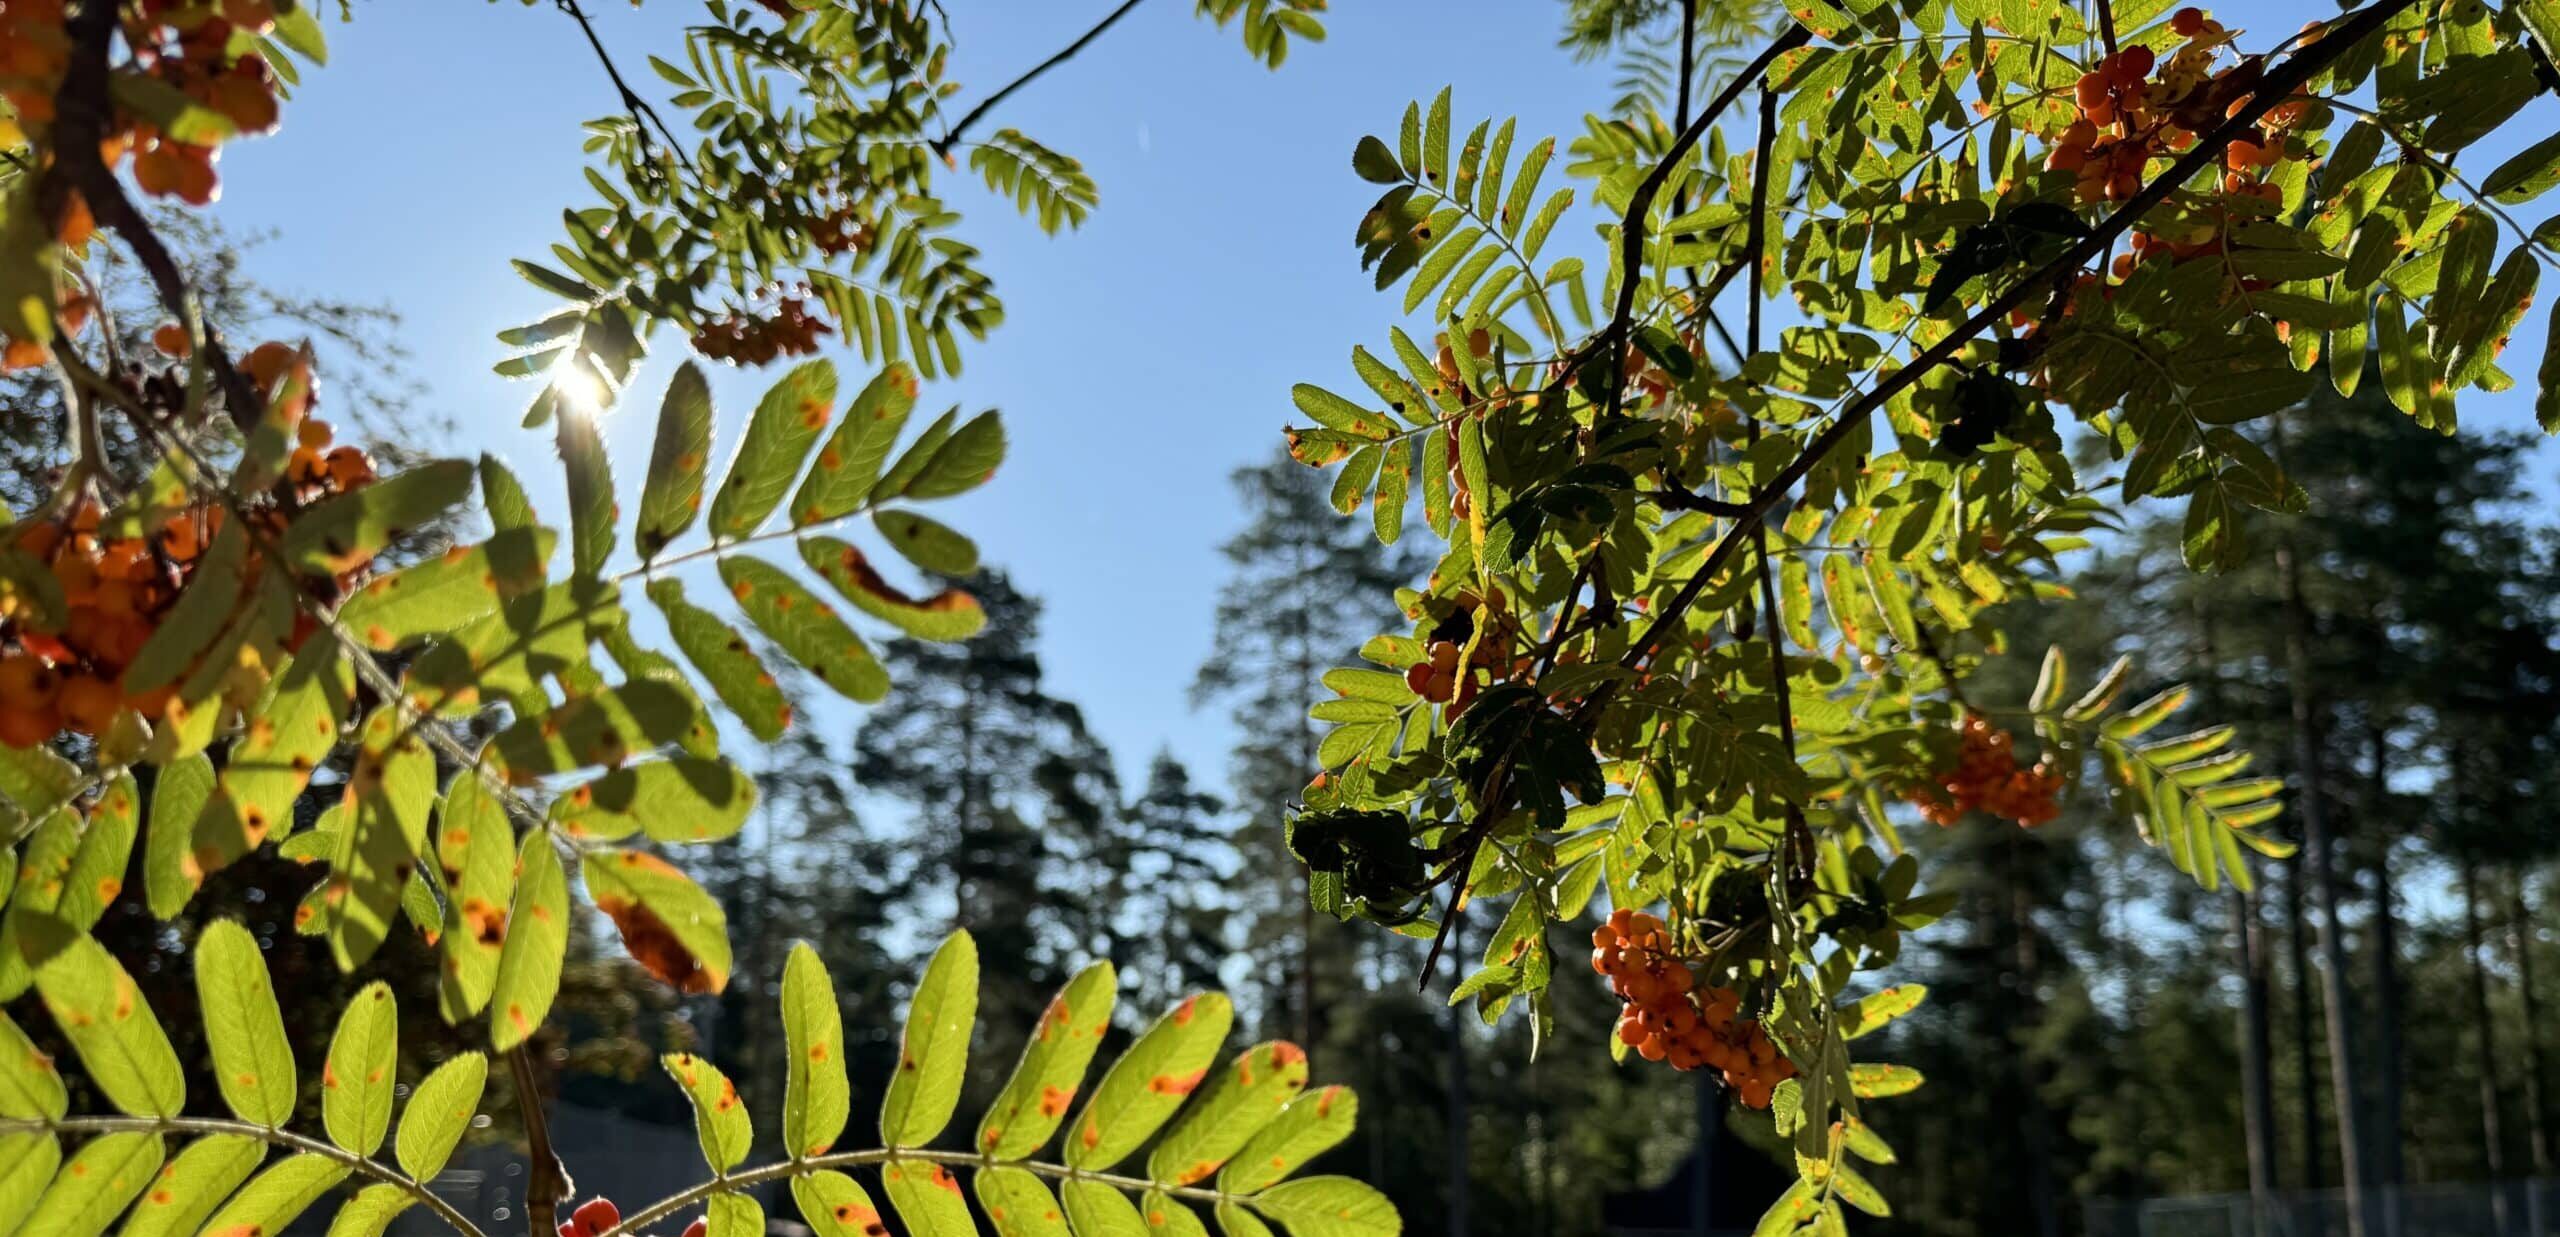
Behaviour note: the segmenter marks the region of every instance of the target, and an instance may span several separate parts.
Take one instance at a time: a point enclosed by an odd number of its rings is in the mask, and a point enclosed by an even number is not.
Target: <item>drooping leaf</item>
[[[693,525],[701,506],[714,416],[706,379],[698,364],[688,359],[672,377],[663,399],[633,541],[642,561],[650,561]]]
[[[292,1120],[300,1079],[260,948],[251,932],[236,920],[224,919],[208,924],[196,940],[194,969],[202,1019],[218,1087],[235,1116],[252,1124],[280,1128]]]
[[[1069,1237],[1070,1231],[1060,1203],[1047,1185],[1026,1169],[1011,1167],[995,1167],[977,1171],[972,1185],[982,1211],[986,1214],[998,1237]]]
[[[1284,1182],[1253,1196],[1254,1207],[1282,1223],[1294,1237],[1393,1237],[1401,1231],[1401,1220],[1395,1208],[1382,1192],[1364,1182],[1341,1176],[1319,1176]]]
[[[752,1196],[739,1193],[724,1193],[713,1196],[706,1205],[706,1237],[764,1237],[768,1230],[762,1207]]]
[[[668,576],[650,582],[647,593],[665,616],[670,635],[686,658],[752,735],[768,743],[778,739],[790,723],[792,711],[777,682],[741,634],[713,614],[686,601],[680,583]]]
[[[1145,1222],[1132,1201],[1113,1186],[1087,1179],[1069,1179],[1060,1186],[1059,1195],[1073,1232],[1079,1237],[1150,1237]]]
[[[446,1022],[455,1024],[478,1014],[487,1004],[498,977],[516,879],[516,846],[503,807],[476,772],[457,774],[440,804],[434,834],[437,860],[443,877],[447,904],[436,944],[442,963],[439,969],[439,1007]]]
[[[720,562],[721,577],[740,607],[754,624],[812,675],[855,702],[874,703],[887,696],[888,676],[868,647],[827,604],[786,573],[756,558],[729,555]]]
[[[215,787],[215,772],[209,759],[199,752],[160,767],[153,792],[143,866],[146,904],[154,918],[169,919],[181,912],[200,884],[201,874],[191,853],[196,825]]]
[[[49,1131],[0,1134],[0,1231],[15,1233],[51,1180],[62,1159],[59,1138]]]
[[[958,587],[947,587],[919,599],[887,582],[857,547],[831,537],[802,538],[799,548],[807,565],[857,608],[915,638],[939,642],[955,642],[975,636],[985,625],[985,612],[974,596]]]
[[[67,1109],[67,1089],[51,1057],[43,1053],[6,1012],[0,1010],[0,1118],[43,1121],[61,1118]]]
[[[976,1232],[958,1176],[946,1165],[936,1162],[892,1160],[882,1168],[884,1190],[890,1203],[912,1237],[972,1237]]]
[[[670,843],[713,842],[735,835],[755,804],[755,782],[727,760],[680,755],[614,770],[553,800],[549,818],[572,836],[609,842],[644,832],[653,840]]]
[[[805,942],[795,943],[783,971],[781,1003],[786,1044],[786,1084],[783,1129],[784,1146],[795,1156],[817,1156],[829,1150],[842,1131],[850,1113],[850,1088],[847,1080],[842,1022],[832,981],[816,951]]]
[[[398,1187],[384,1183],[374,1183],[363,1187],[346,1200],[332,1219],[326,1237],[382,1237],[392,1223],[416,1201],[412,1196]]]
[[[830,421],[837,380],[832,363],[817,359],[792,368],[764,395],[752,417],[712,505],[710,528],[717,538],[734,539],[752,533],[767,518],[790,487],[818,434]]]
[[[1347,1139],[1356,1127],[1358,1097],[1348,1088],[1334,1084],[1298,1096],[1237,1152],[1219,1172],[1218,1187],[1225,1192],[1250,1195],[1277,1183],[1303,1168],[1308,1162]]]
[[[386,983],[377,980],[358,992],[343,1010],[328,1051],[321,1082],[322,1116],[330,1140],[345,1150],[370,1157],[388,1132],[395,1099],[398,1019],[396,1001]]]
[[[870,1195],[851,1176],[832,1170],[823,1170],[793,1177],[790,1189],[804,1221],[821,1237],[877,1237],[888,1232]]]
[[[875,527],[897,552],[923,571],[950,577],[965,577],[976,573],[979,563],[979,552],[973,541],[947,526],[911,511],[887,510],[874,515]]]
[[[394,1150],[402,1171],[416,1181],[428,1181],[441,1173],[456,1145],[477,1115],[487,1076],[487,1059],[478,1052],[462,1052],[440,1065],[414,1088],[401,1116]]]
[[[1306,1054],[1293,1043],[1275,1041],[1247,1047],[1211,1085],[1210,1089],[1159,1142],[1149,1158],[1148,1177],[1163,1184],[1186,1186],[1217,1173],[1251,1138],[1274,1121],[1305,1087],[1308,1075]]]
[[[609,849],[586,852],[581,867],[590,898],[615,924],[631,957],[659,980],[687,994],[714,994],[726,986],[732,965],[725,915],[717,901],[679,870],[648,852]]]
[[[75,1051],[88,1078],[118,1110],[129,1115],[165,1117],[178,1115],[185,1103],[185,1077],[165,1030],[124,967],[93,938],[49,916],[28,919],[23,925],[18,944],[33,965],[35,986],[49,1014]]]
[[[1022,1159],[1037,1151],[1063,1122],[1110,1021],[1116,1000],[1116,971],[1107,960],[1087,967],[1068,982],[1045,1009],[1005,1087],[981,1121],[975,1146],[984,1154],[1000,1160]]]
[[[199,1237],[265,1237],[283,1232],[288,1224],[328,1195],[351,1171],[346,1165],[319,1153],[303,1152],[277,1162],[263,1170],[216,1212],[203,1228]]]
[[[149,1132],[120,1131],[102,1134],[82,1144],[39,1199],[19,1231],[51,1237],[98,1237],[150,1183],[161,1167],[166,1149],[161,1135]]]
[[[496,1051],[507,1052],[529,1038],[546,1018],[558,990],[569,927],[566,876],[548,835],[539,829],[527,832],[516,864],[517,882],[489,1004],[492,1045]]]
[[[427,832],[437,779],[434,754],[394,708],[378,708],[363,726],[346,796],[347,820],[334,839],[322,900],[332,952],[342,970],[351,971],[366,961],[389,935],[402,891],[417,863],[428,853]]]
[[[904,426],[916,399],[917,383],[913,370],[903,362],[891,362],[855,396],[791,503],[793,525],[804,527],[841,517],[859,509],[870,496],[887,457]]]
[[[134,1205],[121,1237],[192,1237],[217,1207],[247,1180],[266,1156],[266,1143],[249,1135],[216,1133],[201,1136],[184,1147],[162,1167],[152,1188]]]
[[[472,463],[465,460],[437,460],[399,471],[371,485],[326,499],[294,521],[281,537],[279,549],[288,565],[307,573],[339,574],[366,565],[402,533],[432,525],[469,495],[477,471]]]
[[[571,514],[572,568],[578,577],[599,577],[618,540],[619,511],[609,459],[596,417],[589,415],[565,415],[557,420],[555,442],[563,466],[565,487]]]
[[[714,1172],[724,1173],[742,1163],[752,1145],[752,1121],[745,1105],[731,1080],[708,1061],[689,1053],[670,1053],[661,1058],[662,1066],[678,1081],[694,1111],[698,1140],[705,1159]]]
[[[955,1110],[965,1073],[969,1042],[974,1027],[978,992],[978,956],[974,939],[965,930],[953,932],[936,951],[914,993],[902,1037],[899,1062],[884,1095],[881,1126],[884,1142],[892,1148],[924,1146],[943,1130]]]

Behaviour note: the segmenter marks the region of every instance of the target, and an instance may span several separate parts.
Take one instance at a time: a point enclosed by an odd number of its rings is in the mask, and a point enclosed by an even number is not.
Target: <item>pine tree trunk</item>
[[[2321,1128],[2320,1072],[2315,1054],[2314,1024],[2305,891],[2308,882],[2303,854],[2297,853],[2287,866],[2286,928],[2290,987],[2289,1019],[2296,1067],[2299,1172],[2298,1189],[2312,1191],[2323,1188],[2326,1181],[2324,1139]]]
[[[2485,945],[2475,863],[2467,857],[2462,860],[2460,870],[2464,914],[2465,954],[2471,999],[2483,1140],[2483,1167],[2490,1182],[2503,1186],[2507,1176],[2500,1103],[2502,1089],[2498,1079],[2498,1059],[2485,963]],[[2498,1233],[2504,1234],[2508,1225],[2503,1191],[2492,1190],[2493,1214]]]
[[[2029,1197],[2038,1237],[2058,1237],[2061,1231],[2052,1160],[2051,1132],[2041,1093],[2039,1069],[2022,1044],[2014,1039],[2010,1047],[2016,1069],[2021,1127],[2026,1144]],[[2022,1007],[2019,1025],[2022,1029],[2035,1003],[2041,968],[2033,930],[2032,903],[2024,877],[2023,845],[2014,835],[2007,844],[2013,958],[2017,975],[2016,994]]]
[[[2339,1143],[2338,1156],[2350,1237],[2363,1237],[2368,1228],[2364,1207],[2364,1143],[2359,1130],[2358,1078],[2347,987],[2348,965],[2324,772],[2320,707],[2314,695],[2309,651],[2310,618],[2303,594],[2299,555],[2289,536],[2278,545],[2277,564],[2284,592],[2286,677],[2300,790],[2296,804],[2304,829],[2303,861],[2312,880],[2319,914],[2322,1009],[2330,1061],[2333,1114]]]
[[[2525,1113],[2528,1125],[2532,1175],[2546,1179],[2554,1174],[2554,1153],[2549,1125],[2548,1105],[2551,1094],[2533,966],[2533,937],[2523,875],[2519,872],[2509,889],[2508,939],[2524,1021]]]
[[[2394,1189],[2405,1184],[2402,1010],[2396,882],[2391,865],[2390,824],[2383,815],[2388,799],[2387,775],[2388,735],[2380,726],[2372,728],[2368,786],[2368,828],[2374,835],[2371,964],[2374,1006],[2375,1096],[2372,1139],[2376,1184]]]
[[[2272,1213],[2272,1198],[2278,1167],[2273,1088],[2268,945],[2253,896],[2234,889],[2229,896],[2234,935],[2240,959],[2244,998],[2240,1030],[2244,1135],[2253,1215],[2262,1227]]]
[[[1446,1182],[1449,1237],[1466,1237],[1469,1231],[1468,1198],[1470,1187],[1470,1101],[1465,1048],[1466,1018],[1471,1001],[1461,1001],[1447,1005]],[[1449,931],[1451,952],[1457,951],[1461,925],[1452,922]]]

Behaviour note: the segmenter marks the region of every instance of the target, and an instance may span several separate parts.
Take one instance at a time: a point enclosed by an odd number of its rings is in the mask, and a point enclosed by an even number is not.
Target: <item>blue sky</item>
[[[1391,133],[1406,102],[1453,83],[1460,116],[1519,115],[1522,138],[1578,133],[1582,114],[1613,97],[1609,65],[1577,63],[1554,45],[1563,6],[1554,0],[1342,0],[1326,45],[1301,46],[1281,72],[1267,72],[1181,0],[1155,0],[990,117],[1082,159],[1102,187],[1102,206],[1081,231],[1050,239],[956,176],[950,193],[1007,304],[1007,323],[967,354],[967,373],[926,388],[925,406],[1001,407],[1013,445],[996,483],[952,505],[949,518],[1048,606],[1043,644],[1054,689],[1079,703],[1130,773],[1166,744],[1204,776],[1221,776],[1231,732],[1220,715],[1191,711],[1185,689],[1210,647],[1210,618],[1223,568],[1214,548],[1236,525],[1226,474],[1274,449],[1292,382],[1345,383],[1351,345],[1381,340],[1396,307],[1371,289],[1348,238],[1374,192],[1348,173],[1348,151],[1362,133]],[[507,258],[539,256],[559,234],[559,210],[592,201],[581,175],[580,122],[613,110],[613,94],[573,24],[551,6],[444,2],[361,5],[352,24],[331,23],[332,64],[306,76],[279,136],[227,149],[220,217],[237,229],[277,233],[258,253],[261,277],[292,291],[385,303],[399,310],[432,409],[457,427],[442,453],[494,452],[512,461],[555,521],[561,508],[548,434],[516,428],[531,388],[491,376],[496,329],[548,313],[554,303],[509,272]],[[953,65],[967,103],[1068,42],[1110,7],[1108,0],[947,0],[960,46]],[[643,55],[671,50],[696,4],[658,0],[641,9],[590,0],[602,36],[641,89],[655,88]],[[655,399],[681,348],[665,335],[607,434],[630,495],[647,450]],[[2507,359],[2524,390],[2464,404],[2465,425],[2527,426],[2541,312]],[[715,366],[724,444],[767,378]],[[2298,4],[2221,5],[2231,24],[2289,31],[2302,19]],[[2520,123],[2461,162],[2482,173],[2537,128]],[[1589,247],[1588,215],[1570,216],[1556,244]],[[859,713],[829,707],[817,722],[846,735]],[[858,382],[859,358],[831,353]]]

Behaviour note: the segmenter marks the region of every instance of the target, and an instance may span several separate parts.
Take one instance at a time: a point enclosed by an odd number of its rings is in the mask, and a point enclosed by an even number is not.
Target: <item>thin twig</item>
[[[1075,40],[978,103],[946,131],[942,138],[934,142],[932,147],[936,154],[944,156],[981,117],[1009,96],[1046,72],[1076,55],[1136,7],[1142,0],[1124,0],[1116,8]]]
[[[0,1136],[51,1133],[177,1133],[225,1135],[250,1138],[341,1164],[355,1173],[389,1185],[410,1196],[463,1237],[488,1237],[469,1217],[415,1179],[386,1164],[326,1142],[283,1129],[227,1119],[174,1116],[70,1116],[46,1120],[0,1119]]]
[[[691,171],[691,165],[683,144],[649,103],[630,87],[602,42],[595,28],[576,0],[555,0],[557,8],[577,23],[616,91],[623,107],[630,113],[644,158],[649,155],[652,145],[647,127],[653,123],[668,145],[669,154],[679,167]]]
[[[526,1043],[520,1043],[505,1053],[508,1063],[527,1140],[531,1166],[524,1196],[529,1237],[548,1237],[556,1227],[557,1205],[573,1195],[574,1186],[551,1144],[539,1085]]]
[[[1764,292],[1763,262],[1771,157],[1776,138],[1776,94],[1762,85],[1745,253],[1748,269],[1745,344],[1751,354],[1761,347]],[[1746,516],[1735,531],[1747,525],[1753,538],[1764,631],[1772,667],[1772,689],[1778,702],[1778,728],[1791,766],[1799,760],[1792,710],[1792,696],[1777,595],[1768,550],[1766,513]],[[1786,806],[1787,840],[1791,854],[1809,863],[1811,842],[1800,806],[1789,800]],[[1747,448],[1760,441],[1759,417],[1745,416]]]

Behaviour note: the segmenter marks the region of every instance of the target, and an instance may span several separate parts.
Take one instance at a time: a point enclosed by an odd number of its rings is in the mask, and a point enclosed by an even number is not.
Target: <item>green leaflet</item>
[[[244,567],[249,546],[244,524],[237,520],[226,522],[205,549],[183,591],[124,670],[121,685],[126,694],[140,695],[177,681],[220,636],[225,623],[239,607],[246,578]]]
[[[1272,1230],[1243,1205],[1234,1203],[1220,1203],[1216,1210],[1220,1230],[1228,1237],[1272,1237]]]
[[[1025,1169],[997,1166],[976,1172],[972,1189],[998,1237],[1069,1237],[1070,1232],[1058,1199],[1040,1179]]]
[[[65,803],[84,782],[81,769],[47,747],[19,748],[0,747],[0,798],[4,798],[24,815],[33,816],[47,814]]]
[[[1876,1030],[1920,1005],[1927,995],[1927,987],[1917,984],[1901,984],[1879,990],[1842,1009],[1840,1013],[1839,1033],[1844,1040],[1853,1040]]]
[[[439,805],[435,835],[437,864],[443,877],[447,902],[436,945],[443,961],[439,969],[439,1006],[446,1023],[456,1023],[478,1014],[487,1003],[498,975],[515,883],[515,840],[503,807],[475,772],[457,774]]]
[[[645,832],[655,841],[673,843],[719,841],[736,834],[755,804],[755,782],[727,760],[680,755],[614,770],[552,801],[549,818],[574,837],[610,841]]]
[[[728,556],[720,561],[720,575],[741,609],[760,630],[809,673],[843,695],[858,702],[873,703],[885,698],[889,685],[887,674],[864,642],[840,618],[831,606],[817,598],[795,579],[764,561],[744,556]]]
[[[697,718],[692,697],[669,683],[652,679],[637,679],[567,699],[544,715],[520,719],[498,735],[490,744],[510,776],[522,778],[553,775],[593,766],[616,766],[651,748],[683,741]]]
[[[716,993],[726,986],[733,961],[721,906],[677,868],[648,853],[629,850],[586,851],[581,868],[591,901],[614,921],[631,956],[662,981],[688,994]]]
[[[516,865],[518,877],[490,1001],[492,1047],[501,1053],[528,1039],[545,1018],[557,993],[568,932],[568,900],[565,873],[545,831],[527,832]]]
[[[956,1174],[948,1167],[939,1163],[893,1160],[882,1168],[885,1195],[912,1237],[972,1237],[977,1232]]]
[[[912,409],[917,393],[917,379],[910,365],[893,361],[867,383],[851,402],[791,503],[792,524],[803,527],[841,517],[858,509],[868,499],[890,449],[894,445]]]
[[[713,420],[712,404],[703,371],[698,363],[688,359],[674,374],[663,398],[634,537],[635,547],[643,561],[650,560],[693,525],[701,507]]]
[[[1180,1107],[1201,1080],[1232,1024],[1232,1004],[1224,994],[1206,993],[1190,996],[1158,1019],[1107,1072],[1070,1129],[1064,1156],[1069,1167],[1103,1172],[1127,1156]]]
[[[791,709],[776,680],[741,635],[718,617],[686,601],[680,584],[671,577],[662,577],[649,583],[646,593],[664,614],[670,635],[687,660],[753,736],[768,743],[778,739],[792,720]]]
[[[502,598],[540,581],[540,564],[547,561],[558,537],[549,529],[523,528],[498,531],[482,544],[454,548],[443,555],[379,577],[366,584],[340,610],[338,620],[369,647],[389,652],[456,631],[495,612]]]
[[[196,941],[194,969],[202,1019],[216,1083],[232,1112],[245,1122],[275,1128],[286,1126],[294,1114],[300,1078],[262,953],[252,933],[236,920],[224,919],[207,925]]]
[[[1150,1233],[1169,1234],[1173,1237],[1209,1237],[1208,1231],[1196,1212],[1188,1206],[1162,1191],[1151,1191],[1142,1197],[1140,1207]]]
[[[1922,1074],[1910,1067],[1877,1063],[1858,1063],[1850,1066],[1849,1077],[1853,1093],[1860,1099],[1884,1098],[1907,1093],[1918,1088],[1923,1082]]]
[[[35,985],[48,1012],[76,1052],[89,1079],[118,1111],[137,1116],[175,1116],[185,1107],[185,1079],[172,1046],[158,1020],[125,969],[95,939],[52,918],[40,917],[23,922],[19,945],[34,964]]]
[[[24,1222],[24,1231],[49,1237],[98,1237],[149,1184],[164,1160],[165,1144],[157,1133],[113,1132],[98,1136],[82,1144],[40,1197]]]
[[[230,864],[273,836],[280,838],[292,830],[291,803],[309,783],[311,771],[335,745],[353,694],[353,674],[333,641],[312,640],[276,675],[256,706],[246,733],[233,747],[223,767],[220,779],[194,829],[193,854],[199,879]]]
[[[158,1185],[134,1205],[121,1237],[193,1237],[211,1212],[252,1174],[267,1155],[264,1141],[242,1134],[208,1134],[189,1143],[159,1171]]]
[[[874,526],[897,552],[922,571],[950,577],[964,577],[975,573],[979,565],[979,552],[973,541],[947,526],[911,511],[892,510],[875,513]]]
[[[960,1096],[978,996],[978,957],[974,939],[962,929],[949,936],[936,951],[914,993],[902,1037],[899,1067],[886,1088],[881,1119],[883,1141],[892,1148],[925,1146],[947,1126]]]
[[[705,1159],[715,1173],[725,1173],[742,1162],[752,1146],[752,1122],[744,1103],[730,1080],[712,1064],[693,1054],[673,1053],[661,1057],[661,1064],[681,1086],[694,1111],[698,1140]]]
[[[1307,1055],[1294,1044],[1277,1041],[1246,1047],[1211,1085],[1211,1089],[1156,1146],[1149,1159],[1148,1177],[1169,1185],[1189,1185],[1216,1173],[1259,1131],[1270,1124],[1304,1089],[1308,1075]]]
[[[815,536],[800,539],[799,547],[805,563],[855,607],[919,639],[941,642],[963,641],[984,629],[984,610],[970,593],[951,586],[923,598],[912,597],[883,578],[859,549],[838,539]]]
[[[26,989],[33,976],[18,946],[30,917],[44,915],[82,932],[94,926],[121,889],[136,829],[137,793],[129,773],[107,786],[94,810],[85,818],[68,807],[50,814],[29,841],[26,857],[17,874],[17,888],[0,927],[0,1001],[16,997]]]
[[[1273,1185],[1304,1167],[1310,1161],[1348,1138],[1357,1123],[1357,1097],[1349,1088],[1336,1085],[1299,1095],[1228,1160],[1218,1177],[1218,1189],[1229,1193],[1253,1194]]]
[[[885,1231],[880,1214],[870,1196],[852,1177],[831,1169],[793,1177],[790,1190],[803,1218],[820,1237],[878,1237]]]
[[[1392,1237],[1401,1231],[1401,1220],[1391,1202],[1374,1187],[1346,1176],[1320,1176],[1285,1182],[1258,1193],[1251,1201],[1258,1210],[1282,1223],[1294,1237]]]
[[[1116,972],[1108,960],[1089,965],[1068,982],[1045,1009],[1003,1091],[981,1120],[975,1145],[980,1152],[1000,1160],[1022,1159],[1039,1150],[1063,1121],[1108,1026],[1116,1001]]]
[[[817,435],[830,421],[837,380],[832,363],[820,359],[798,365],[766,392],[755,410],[712,505],[710,527],[715,536],[725,540],[751,534],[769,515],[790,486]]]
[[[326,1237],[380,1237],[394,1220],[416,1201],[406,1191],[386,1183],[373,1183],[362,1188],[344,1202],[332,1220]]]
[[[5,1011],[0,1011],[0,1118],[23,1120],[48,1120],[60,1118],[67,1111],[67,1090],[51,1058],[38,1050],[34,1043]]]
[[[433,524],[470,494],[476,471],[471,461],[440,459],[397,472],[361,489],[326,499],[296,520],[281,537],[279,549],[285,562],[302,572],[336,574],[365,565],[386,548],[399,533]]]
[[[961,424],[907,479],[898,495],[915,501],[955,496],[973,490],[990,479],[1006,454],[1006,440],[999,415],[990,409]]]
[[[873,506],[901,497],[909,485],[950,439],[957,424],[958,410],[956,405],[937,418],[915,437],[877,481],[868,497]]]
[[[761,1206],[748,1194],[724,1193],[712,1197],[706,1206],[707,1237],[764,1237],[767,1229]]]
[[[203,1228],[199,1237],[260,1237],[281,1232],[285,1226],[323,1198],[350,1174],[348,1167],[317,1153],[300,1153],[269,1166],[226,1202]]]
[[[423,706],[449,712],[467,712],[492,698],[517,702],[520,712],[531,712],[544,678],[561,675],[587,663],[591,644],[624,623],[618,588],[581,580],[521,594],[437,644],[412,665],[407,677],[414,698]]]
[[[782,1131],[785,1149],[792,1156],[816,1156],[830,1149],[842,1131],[850,1112],[850,1088],[847,1080],[841,1016],[831,978],[815,950],[805,942],[795,943],[785,965],[781,988],[781,1004],[786,1042],[786,1088]]]
[[[191,851],[195,829],[215,786],[216,776],[210,760],[199,751],[160,766],[152,797],[143,866],[146,903],[154,918],[169,919],[181,912],[201,883],[201,873],[194,865]]]
[[[395,1145],[396,1157],[404,1173],[418,1181],[428,1181],[442,1171],[451,1153],[477,1113],[486,1083],[487,1059],[478,1052],[464,1052],[443,1063],[416,1085],[402,1114]]]
[[[379,708],[366,720],[348,787],[348,824],[337,832],[323,894],[324,914],[333,954],[342,970],[351,971],[368,959],[389,934],[403,889],[415,864],[427,853],[427,828],[436,788],[436,760],[423,739],[402,723],[394,708]]]
[[[565,487],[571,514],[573,572],[579,577],[596,578],[616,545],[619,521],[610,463],[595,415],[563,415],[555,425],[555,443],[563,464]]]
[[[329,1047],[322,1077],[321,1100],[324,1127],[331,1141],[345,1150],[370,1157],[390,1128],[396,1078],[398,1016],[395,999],[386,983],[377,980],[358,992],[343,1011]]]
[[[1072,1179],[1061,1184],[1059,1195],[1076,1237],[1150,1237],[1145,1221],[1129,1198],[1114,1187],[1090,1180]]]
[[[15,1233],[52,1178],[61,1160],[59,1138],[49,1132],[0,1135],[0,1231]]]

